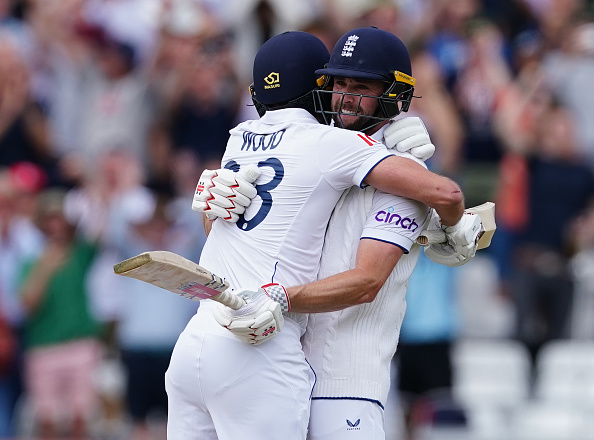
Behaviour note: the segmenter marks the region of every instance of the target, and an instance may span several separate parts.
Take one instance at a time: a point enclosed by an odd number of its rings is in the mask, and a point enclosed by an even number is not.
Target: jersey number
[[[262,222],[270,212],[273,201],[270,191],[277,187],[284,177],[284,168],[281,162],[276,158],[270,158],[258,163],[257,166],[261,168],[266,167],[271,167],[274,171],[274,176],[270,181],[261,185],[256,185],[257,195],[262,199],[262,204],[258,212],[249,220],[245,220],[244,216],[240,215],[236,224],[241,230],[248,231],[254,228]],[[225,168],[238,172],[241,166],[234,161],[230,161],[225,166]]]

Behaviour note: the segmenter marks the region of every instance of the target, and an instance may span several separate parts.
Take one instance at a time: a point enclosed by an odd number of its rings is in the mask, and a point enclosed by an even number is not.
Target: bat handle
[[[239,309],[241,307],[246,304],[244,300],[240,297],[231,293],[228,289],[219,294],[211,297],[211,299],[221,303],[235,310]]]
[[[434,244],[447,242],[447,238],[445,232],[439,229],[434,230],[427,230],[417,237],[417,243],[423,246],[428,246]]]

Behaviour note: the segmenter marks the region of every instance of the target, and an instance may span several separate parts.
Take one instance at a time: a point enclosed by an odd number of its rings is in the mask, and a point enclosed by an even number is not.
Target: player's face
[[[362,115],[373,116],[377,110],[378,104],[378,100],[373,98],[357,96],[357,95],[380,96],[384,91],[384,82],[377,80],[370,80],[341,77],[334,77],[333,91],[338,93],[332,95],[331,107],[333,112],[341,113],[334,118],[340,118],[344,127],[351,130],[361,130],[369,120],[358,116]],[[343,95],[340,93],[347,93],[350,95]],[[339,120],[335,123],[341,125]]]

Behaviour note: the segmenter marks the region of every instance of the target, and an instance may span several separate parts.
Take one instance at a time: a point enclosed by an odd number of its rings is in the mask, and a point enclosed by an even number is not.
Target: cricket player
[[[302,340],[305,354],[317,376],[312,398],[309,432],[310,440],[341,440],[345,438],[371,440],[385,440],[384,409],[390,387],[390,366],[398,344],[399,333],[406,307],[406,286],[418,259],[420,248],[415,242],[421,230],[409,227],[406,219],[424,218],[429,212],[429,208],[414,200],[383,193],[371,187],[361,189],[353,187],[345,191],[335,209],[326,234],[318,278],[322,280],[349,270],[366,270],[378,265],[382,266],[385,281],[377,294],[363,302],[339,311],[311,314]],[[403,43],[391,33],[375,28],[362,28],[349,31],[337,42],[327,67],[316,72],[326,75],[332,86],[331,115],[338,126],[361,131],[382,142],[387,124],[397,111],[385,97],[398,92],[394,72],[404,72],[412,77],[409,54]],[[449,246],[449,253],[443,253],[446,244],[427,249],[430,258],[459,265],[475,253],[464,256]],[[409,127],[418,119],[406,118],[393,123]],[[315,283],[301,288],[301,293],[318,290]],[[297,308],[299,303],[291,296],[292,304]],[[423,126],[419,133],[429,136]],[[292,296],[300,292],[289,290]],[[447,255],[450,260],[444,261],[443,255]]]
[[[385,440],[383,411],[390,387],[390,364],[397,347],[399,333],[406,307],[406,285],[418,258],[419,246],[414,243],[424,223],[417,219],[426,219],[430,209],[418,201],[381,192],[370,186],[363,189],[352,187],[344,192],[334,210],[325,237],[318,278],[323,281],[288,290],[292,311],[317,312],[324,310],[338,310],[325,313],[313,313],[309,316],[306,332],[302,339],[304,352],[318,378],[313,391],[308,439],[341,440],[345,438],[379,440]],[[408,93],[411,98],[413,88],[398,83],[394,71],[412,78],[409,54],[402,42],[391,33],[374,28],[362,28],[348,32],[337,42],[327,67],[316,72],[327,76],[327,85],[332,84],[331,109],[326,114],[339,126],[349,129],[357,129],[389,145],[415,142],[418,158],[427,160],[434,150],[422,122],[417,118],[405,118],[392,123],[392,130],[385,131],[390,119],[407,109],[410,98],[399,109],[389,98],[389,94]],[[426,248],[428,257],[439,263],[455,267],[467,262],[475,253],[444,244]],[[370,292],[364,281],[369,275],[384,284],[377,293]],[[228,310],[228,321],[224,323],[244,339],[246,334],[231,325],[233,313]],[[358,286],[352,280],[358,276],[363,282]],[[345,286],[351,285],[359,288],[350,292]],[[410,153],[393,152],[415,159]],[[341,292],[332,289],[333,284],[340,286]]]
[[[249,303],[234,314],[234,318],[250,316],[255,309],[274,320],[259,336],[277,335],[264,345],[252,346],[244,343],[214,319],[225,307],[213,301],[204,301],[178,340],[166,376],[166,387],[169,400],[168,439],[305,439],[309,418],[310,398],[314,382],[314,373],[305,358],[300,341],[307,324],[307,314],[290,312],[289,299],[282,285],[297,286],[315,281],[318,273],[324,235],[333,208],[346,188],[369,184],[388,193],[402,194],[436,209],[444,224],[454,227],[463,217],[463,196],[456,182],[430,172],[412,160],[394,156],[380,143],[361,133],[322,125],[316,118],[316,100],[323,98],[313,93],[324,84],[314,72],[327,64],[329,54],[322,42],[312,35],[302,32],[288,32],[272,38],[262,46],[254,60],[253,99],[262,116],[260,120],[245,122],[233,129],[222,161],[223,167],[236,171],[250,164],[257,164],[262,173],[255,182],[258,196],[236,223],[218,221],[214,223],[200,260],[201,265],[224,277]],[[426,218],[417,218],[420,228]],[[259,288],[264,282],[273,284]]]

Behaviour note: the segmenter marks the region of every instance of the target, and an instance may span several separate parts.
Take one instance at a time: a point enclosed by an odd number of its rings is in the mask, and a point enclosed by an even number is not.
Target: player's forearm
[[[436,210],[442,219],[443,224],[450,226],[456,224],[460,219],[464,210],[464,199],[461,189],[453,180],[429,171],[414,161],[403,157],[391,156],[382,161],[370,172],[365,181],[369,184],[382,191],[419,201]]]
[[[288,289],[292,311],[306,313],[325,312],[339,310],[349,307],[373,301],[404,253],[403,249],[390,243],[371,239],[361,239],[357,251],[355,268],[306,285]]]
[[[308,284],[287,289],[291,305],[291,311],[301,313],[316,313],[340,310],[348,307],[373,301],[377,293],[383,285],[383,280],[367,275],[362,269],[357,268]]]

